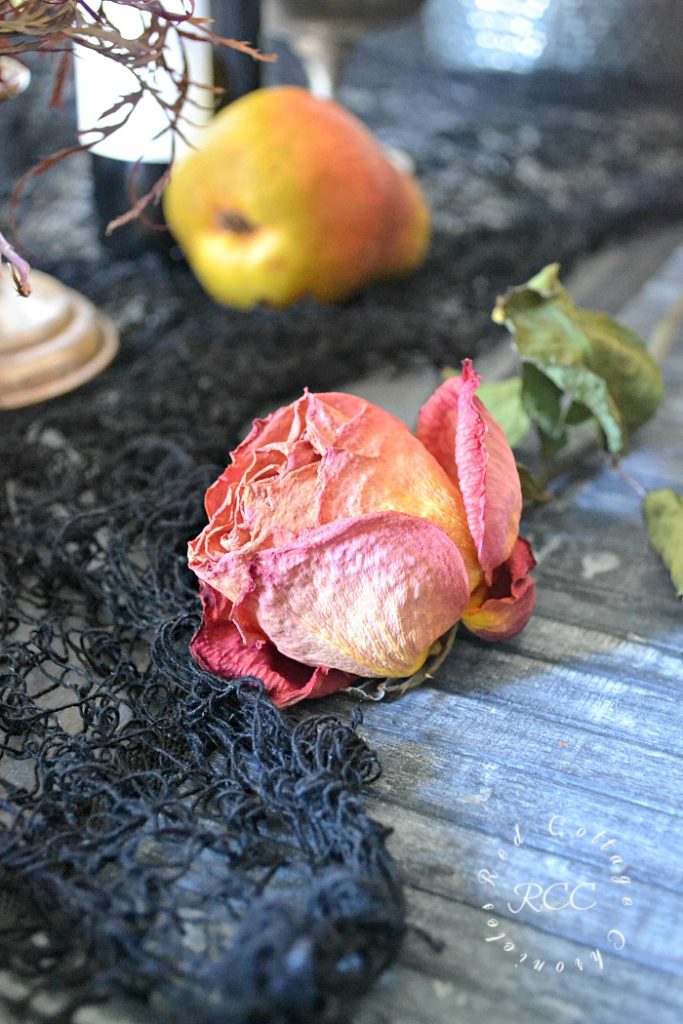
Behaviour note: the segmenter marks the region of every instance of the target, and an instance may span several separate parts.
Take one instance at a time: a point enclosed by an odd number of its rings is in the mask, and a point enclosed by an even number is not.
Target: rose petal
[[[229,513],[220,511],[188,546],[188,565],[196,572],[205,564],[217,561],[227,552],[239,550],[246,554],[263,547],[277,546],[288,541],[304,529],[317,525],[319,500],[318,465],[304,465],[299,468],[272,479],[243,484],[233,501],[233,506]],[[235,595],[227,594],[232,600]]]
[[[464,560],[472,589],[482,575],[469,531],[462,501],[434,460],[429,457],[429,464],[425,464],[426,451],[411,452],[407,447],[402,450],[396,449],[391,458],[382,459],[333,450],[326,455],[322,465],[319,516],[321,525],[342,519],[378,512],[395,512],[430,521],[441,529],[454,541]]]
[[[270,503],[263,506],[263,496],[266,491],[277,487],[281,479],[296,471],[309,467],[311,471],[307,477],[315,479],[314,467],[349,419],[367,406],[367,402],[354,396],[338,394],[315,395],[306,391],[300,399],[264,418],[255,420],[248,436],[231,454],[231,462],[205,493],[205,507],[210,520],[220,516],[221,533],[195,539],[190,558],[199,557],[202,550],[216,558],[218,545],[225,540],[235,526],[243,526],[250,508],[256,507],[270,519],[277,515],[282,524],[287,520],[292,523],[287,536],[292,536],[301,529],[318,524],[317,505],[311,502],[310,491],[304,493],[300,478],[289,494],[289,503],[299,506],[294,520],[289,509],[283,510],[282,494],[273,494]],[[276,544],[286,539],[285,533],[278,534],[276,529],[273,538],[261,537],[260,544]],[[240,546],[251,538],[237,538]],[[307,517],[299,514],[302,509],[307,510]]]
[[[358,397],[338,393],[308,394],[267,420],[257,421],[249,438],[234,452],[234,462],[207,493],[207,508],[214,510],[211,521],[189,547],[189,567],[233,602],[246,586],[244,566],[256,550],[281,547],[307,529],[345,518],[383,511],[396,511],[430,520],[450,535],[464,557],[472,589],[482,578],[461,495],[438,464],[401,421]],[[241,568],[233,561],[233,579],[229,578],[223,555],[241,552]],[[249,444],[264,445],[248,452]]]
[[[232,617],[245,637],[253,636],[255,624],[286,656],[309,665],[325,665],[362,676],[397,677],[412,675],[422,665],[433,642],[459,619],[468,601],[470,588],[463,560],[455,544],[442,529],[425,520],[392,511],[345,519],[303,533],[298,539],[280,548],[257,552],[249,562],[244,589],[233,609]],[[222,568],[230,574],[229,555]],[[215,586],[221,582],[216,576],[209,581]]]
[[[464,559],[473,587],[478,580],[480,569],[468,526],[466,511],[459,491],[423,445],[400,420],[367,402],[338,432],[323,458],[320,471],[320,497],[319,518],[321,524],[347,517],[385,511],[396,511],[430,520],[444,530],[456,543]]]
[[[368,401],[352,394],[343,392],[318,392],[316,395],[317,399],[327,405],[330,405],[349,419],[351,419],[371,404]]]
[[[531,548],[526,540],[518,538],[509,559],[493,572],[491,585],[480,588],[473,596],[473,601],[462,617],[463,622],[470,631],[485,640],[499,640],[508,638],[520,632],[527,623],[533,611],[536,598],[535,584],[529,573],[536,564]]]
[[[305,436],[317,451],[322,455],[332,446],[338,443],[338,439],[346,424],[368,403],[356,397],[353,404],[337,400],[342,397],[333,392],[323,395],[306,391],[302,400],[305,417]]]
[[[231,454],[231,462],[217,479],[208,489],[205,496],[205,506],[207,514],[211,519],[224,504],[232,491],[245,479],[254,474],[256,452],[275,440],[285,440],[289,434],[294,416],[294,411],[290,405],[265,418],[255,420],[248,436]]]
[[[521,488],[513,454],[502,430],[475,394],[480,381],[468,359],[463,361],[463,376],[451,378],[441,385],[421,409],[418,422],[417,436],[459,488],[464,502],[469,528],[474,541],[479,563],[490,579],[494,569],[509,557],[517,537],[522,504]]]
[[[272,644],[254,645],[249,646],[244,643],[235,624],[228,619],[232,604],[206,584],[200,584],[200,593],[204,611],[202,624],[191,641],[191,653],[201,668],[228,679],[248,675],[261,679],[274,704],[284,707],[309,698],[321,697],[347,687],[354,682],[355,676],[323,667],[312,668],[282,656]]]

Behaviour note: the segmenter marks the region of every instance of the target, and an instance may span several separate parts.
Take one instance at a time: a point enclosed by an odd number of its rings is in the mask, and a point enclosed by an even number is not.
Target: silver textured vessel
[[[595,71],[641,75],[645,77],[683,81],[683,3],[679,0],[431,0],[425,11],[425,26],[429,46],[442,62],[453,69],[525,72],[543,69],[551,69],[574,72]]]

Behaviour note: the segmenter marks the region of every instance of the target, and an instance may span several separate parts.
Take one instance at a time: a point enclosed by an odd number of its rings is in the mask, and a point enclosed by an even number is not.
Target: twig
[[[635,478],[624,469],[622,464],[617,460],[615,459],[612,464],[613,470],[619,474],[622,479],[641,499],[645,498],[647,491]]]
[[[0,231],[0,264],[4,261],[9,265],[10,271],[18,294],[24,297],[28,297],[31,293],[30,276],[30,266],[27,261],[22,258],[10,244]]]
[[[226,38],[213,32],[211,19],[194,15],[195,0],[185,0],[181,12],[170,12],[156,0],[113,0],[118,8],[134,8],[147,16],[141,35],[134,39],[126,39],[104,9],[95,10],[84,0],[56,0],[52,3],[25,0],[20,5],[14,0],[0,0],[0,53],[7,57],[29,52],[48,52],[58,61],[50,105],[59,105],[70,60],[72,43],[111,59],[129,70],[136,78],[136,88],[100,117],[105,118],[121,113],[115,124],[98,124],[82,135],[91,136],[79,145],[70,146],[46,158],[23,174],[13,191],[12,208],[14,218],[22,192],[28,183],[61,160],[89,148],[126,125],[142,96],[151,95],[163,110],[171,137],[182,137],[181,117],[191,84],[212,93],[223,91],[213,86],[190,80],[186,46],[196,41],[238,51],[258,60],[269,62],[278,59],[272,54],[263,54],[247,42]],[[132,201],[132,208],[109,225],[108,231],[142,215],[147,205],[157,201],[166,181],[165,175],[143,196]],[[10,265],[20,294],[30,294],[28,279],[29,266],[5,242],[1,253]],[[145,72],[150,65],[166,72],[175,88],[175,94],[168,98]],[[181,68],[173,68],[167,62],[167,41],[174,34],[180,48]]]
[[[170,169],[167,169],[153,185],[145,195],[134,200],[133,204],[129,210],[114,219],[107,224],[105,233],[108,238],[116,229],[142,216],[142,214],[151,203],[158,203],[170,177]]]
[[[667,312],[655,325],[648,340],[648,347],[651,354],[661,368],[675,342],[683,324],[683,296],[682,294]]]

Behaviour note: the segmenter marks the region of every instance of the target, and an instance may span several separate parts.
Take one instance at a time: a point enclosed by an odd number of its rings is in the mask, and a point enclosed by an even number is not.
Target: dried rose
[[[192,654],[203,667],[227,678],[248,673],[262,679],[275,704],[282,706],[333,692],[361,677],[405,677],[421,668],[434,642],[460,619],[476,634],[488,640],[510,636],[522,629],[534,609],[535,589],[529,574],[535,563],[528,544],[518,537],[521,502],[520,484],[512,452],[500,428],[475,395],[479,379],[466,359],[462,376],[445,382],[421,410],[416,438],[397,418],[359,398],[341,393],[310,394],[258,422],[233,454],[231,464],[207,492],[205,500],[209,523],[189,547],[189,565],[199,578],[204,621],[192,641]]]

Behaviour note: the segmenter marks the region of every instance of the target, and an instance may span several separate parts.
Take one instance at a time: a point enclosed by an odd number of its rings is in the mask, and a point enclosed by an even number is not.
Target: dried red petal
[[[526,625],[534,609],[536,598],[535,582],[529,574],[536,564],[530,545],[524,538],[518,538],[509,559],[495,569],[489,585],[484,584],[474,593],[472,602],[461,618],[470,631],[483,639],[492,641],[506,639],[519,633]]]
[[[237,627],[229,618],[232,604],[206,583],[200,583],[200,594],[204,613],[202,623],[190,643],[192,655],[201,667],[219,676],[231,678],[247,675],[260,679],[274,704],[279,707],[285,707],[306,699],[326,696],[352,684],[356,677],[348,673],[320,666],[314,668],[304,665],[281,654],[272,643],[245,644]]]

